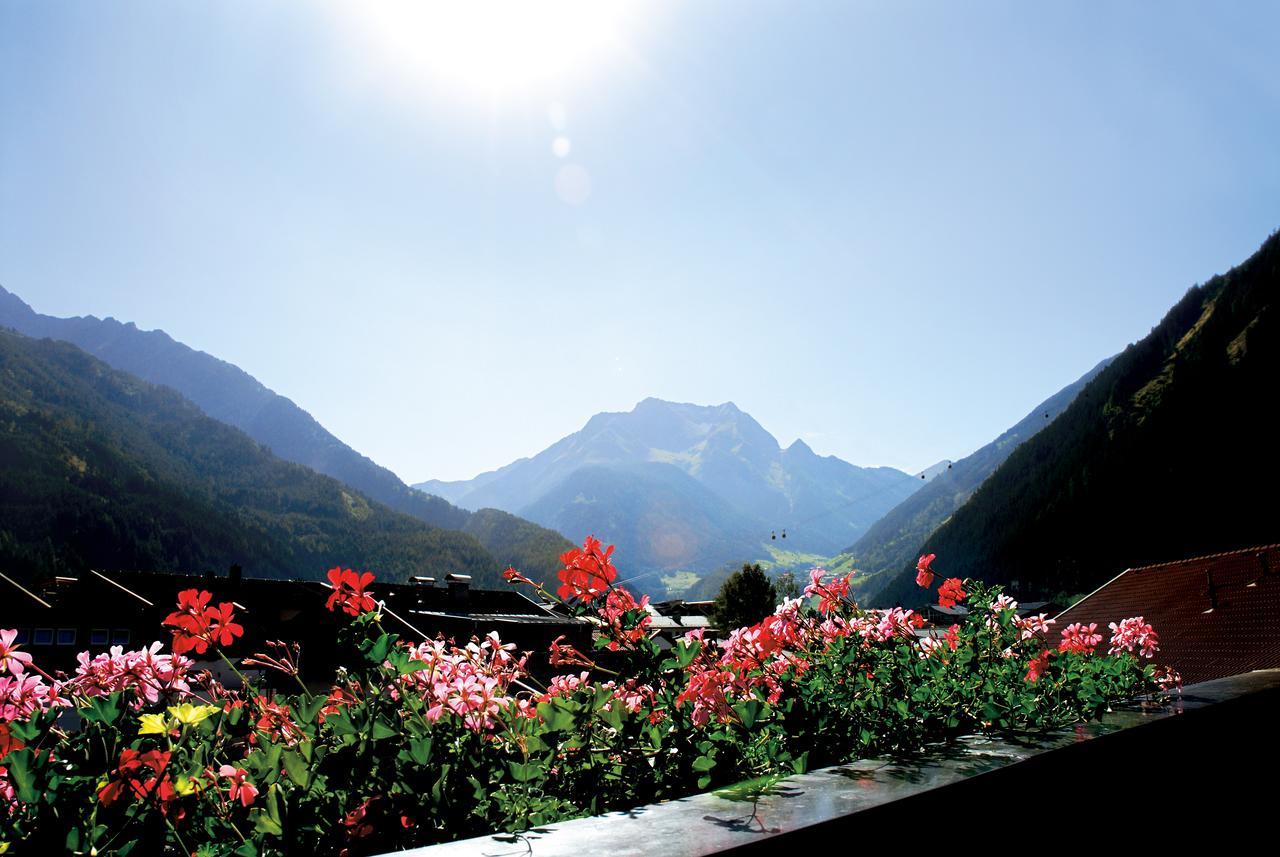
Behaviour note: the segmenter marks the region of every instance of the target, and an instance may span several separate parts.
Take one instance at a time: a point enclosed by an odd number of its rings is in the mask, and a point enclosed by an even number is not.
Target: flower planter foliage
[[[611,550],[592,537],[565,556],[555,597],[511,568],[505,577],[561,601],[567,610],[597,623],[596,651],[586,654],[557,641],[549,660],[564,671],[544,686],[526,671],[529,656],[491,635],[469,641],[407,640],[386,631],[370,575],[334,568],[329,608],[352,616],[340,634],[348,660],[327,692],[269,690],[264,682],[228,690],[189,659],[188,652],[232,662],[240,630],[231,604],[212,605],[208,593],[186,590],[164,623],[174,636],[171,655],[158,643],[135,652],[82,653],[75,676],[49,676],[13,645],[13,631],[0,633],[0,853],[189,854],[210,855],[372,853],[502,830],[517,831],[559,820],[684,795],[701,789],[919,746],[950,735],[987,729],[1046,730],[1102,714],[1110,702],[1168,689],[1177,676],[1147,663],[1159,641],[1140,617],[1115,623],[1107,653],[1095,626],[1066,628],[1060,648],[1045,649],[1046,616],[1019,618],[1011,599],[974,581],[947,580],[939,589],[943,601],[967,603],[972,613],[940,637],[919,637],[920,616],[908,610],[863,611],[848,599],[849,579],[814,570],[801,598],[786,600],[766,619],[715,644],[693,631],[667,651],[649,636],[647,604],[617,585]],[[282,643],[238,662],[297,681],[297,647]],[[933,584],[932,557],[921,558],[920,584]]]

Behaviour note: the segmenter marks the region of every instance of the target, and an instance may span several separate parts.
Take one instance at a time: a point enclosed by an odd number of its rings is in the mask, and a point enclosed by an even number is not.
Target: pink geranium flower
[[[17,629],[0,630],[0,673],[7,671],[16,676],[21,676],[25,670],[32,662],[32,658],[29,653],[18,651],[13,642],[17,635]]]
[[[232,801],[238,801],[246,808],[254,802],[259,790],[247,779],[247,773],[244,769],[236,768],[228,764],[223,764],[219,770],[219,774],[230,779],[229,789],[229,796]]]
[[[1063,629],[1059,646],[1059,651],[1087,654],[1091,653],[1102,640],[1102,635],[1097,633],[1097,623],[1090,623],[1087,627],[1080,623],[1072,623]]]
[[[1140,651],[1143,658],[1151,658],[1159,648],[1158,636],[1149,623],[1145,622],[1141,615],[1123,620],[1118,624],[1110,623],[1109,627],[1113,633],[1110,643],[1109,654],[1118,654],[1123,651],[1131,652]]]

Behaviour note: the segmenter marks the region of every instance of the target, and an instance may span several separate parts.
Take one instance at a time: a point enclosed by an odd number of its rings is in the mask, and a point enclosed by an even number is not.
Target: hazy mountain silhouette
[[[707,569],[731,560],[757,558],[772,535],[787,529],[787,547],[829,555],[852,542],[889,509],[921,487],[918,480],[894,468],[860,468],[832,456],[819,456],[801,440],[784,449],[769,432],[730,402],[715,407],[673,403],[650,397],[629,412],[596,414],[581,429],[538,454],[469,480],[453,482],[429,481],[415,485],[469,509],[490,506],[519,514],[559,531],[589,531],[619,543],[620,555],[643,567]],[[696,535],[689,529],[695,520],[703,530]]]

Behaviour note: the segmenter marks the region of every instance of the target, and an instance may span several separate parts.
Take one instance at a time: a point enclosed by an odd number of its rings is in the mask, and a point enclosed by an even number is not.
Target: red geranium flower
[[[617,576],[616,570],[609,560],[616,546],[610,545],[602,553],[600,540],[588,535],[582,549],[574,548],[560,556],[564,567],[558,575],[563,584],[557,589],[558,596],[563,600],[577,599],[588,604],[606,591]]]
[[[946,643],[953,652],[958,648],[959,640],[959,625],[953,623],[948,629],[945,636]]]
[[[98,793],[100,803],[110,805],[126,794],[130,794],[142,800],[154,794],[162,802],[162,810],[167,810],[167,804],[177,796],[166,772],[171,755],[168,751],[152,750],[142,753],[130,747],[122,751],[120,762],[108,783]]]
[[[502,575],[505,580],[510,583],[518,583],[533,586],[538,586],[535,583],[512,566],[503,571]]]
[[[234,622],[234,604],[224,602],[215,607],[208,606],[212,596],[210,592],[191,589],[180,592],[178,596],[178,610],[170,614],[163,620],[163,624],[173,629],[174,637],[174,652],[180,654],[193,650],[199,654],[204,654],[210,645],[228,646],[238,637],[243,635],[243,627]]]
[[[206,615],[211,619],[210,630],[210,636],[212,641],[221,646],[228,646],[233,642],[235,637],[242,636],[244,632],[243,626],[234,622],[233,603],[222,603],[216,608],[210,609]]]
[[[1028,667],[1025,679],[1028,683],[1036,683],[1048,666],[1050,654],[1049,650],[1045,649],[1038,655],[1028,662]]]
[[[264,696],[259,695],[255,699],[260,715],[256,725],[258,730],[264,732],[274,741],[281,741],[292,746],[304,737],[301,728],[293,721],[290,706],[280,704]]]
[[[958,578],[949,578],[939,587],[938,594],[938,600],[939,606],[946,608],[954,607],[957,602],[961,601],[966,597],[968,593],[962,589],[962,581]]]
[[[366,799],[357,807],[345,814],[342,823],[348,839],[361,839],[372,835],[375,829],[373,825],[367,817],[372,799]]]
[[[12,736],[8,724],[4,722],[0,722],[0,760],[2,760],[7,756],[9,752],[19,750],[23,748],[25,744],[17,738]]]
[[[916,584],[924,588],[929,588],[932,584],[935,575],[930,567],[937,554],[928,554],[920,557],[917,564],[917,571]]]
[[[339,605],[343,611],[352,616],[357,616],[364,612],[369,612],[376,608],[376,602],[365,591],[376,577],[370,572],[357,573],[351,570],[336,567],[329,570],[327,574],[333,590],[326,603],[327,609],[334,611]]]

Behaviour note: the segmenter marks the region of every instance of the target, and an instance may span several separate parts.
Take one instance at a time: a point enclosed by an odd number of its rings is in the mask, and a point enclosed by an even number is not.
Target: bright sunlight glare
[[[637,4],[623,0],[467,0],[463,2],[413,2],[409,0],[341,3],[343,28],[366,38],[371,53],[422,83],[460,96],[475,95],[498,96],[577,76],[621,49],[623,30]]]

